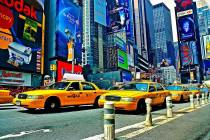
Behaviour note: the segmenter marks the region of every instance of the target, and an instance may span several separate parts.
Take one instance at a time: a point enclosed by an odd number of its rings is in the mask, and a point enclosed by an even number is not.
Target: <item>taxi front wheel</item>
[[[59,100],[55,98],[50,98],[52,99],[48,99],[45,104],[45,110],[50,111],[54,111],[58,109],[60,107]]]
[[[141,113],[146,113],[146,105],[145,100],[141,99],[143,100],[141,100],[138,102],[136,112]]]

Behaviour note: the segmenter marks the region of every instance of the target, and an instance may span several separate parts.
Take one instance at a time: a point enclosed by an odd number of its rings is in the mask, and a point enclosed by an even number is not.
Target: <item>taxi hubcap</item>
[[[51,103],[51,108],[55,108],[56,104],[55,106],[55,103]]]

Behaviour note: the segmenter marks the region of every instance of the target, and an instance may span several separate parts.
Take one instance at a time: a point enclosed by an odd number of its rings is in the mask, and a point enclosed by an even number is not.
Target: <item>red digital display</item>
[[[57,62],[57,77],[58,81],[61,81],[63,77],[64,73],[71,73],[72,71],[72,64],[66,62],[58,61]],[[74,73],[82,73],[82,67],[78,65],[74,65]]]

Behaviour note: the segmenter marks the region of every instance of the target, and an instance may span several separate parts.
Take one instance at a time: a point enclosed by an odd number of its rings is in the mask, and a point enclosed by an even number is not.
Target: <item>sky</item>
[[[176,23],[175,14],[174,7],[176,6],[174,0],[150,0],[153,5],[157,4],[162,2],[166,4],[166,5],[171,11],[171,18],[172,22],[173,36],[173,41],[176,42],[177,40],[177,34]],[[206,0],[208,1],[208,5],[210,5],[210,0]],[[197,0],[192,0],[195,1]]]

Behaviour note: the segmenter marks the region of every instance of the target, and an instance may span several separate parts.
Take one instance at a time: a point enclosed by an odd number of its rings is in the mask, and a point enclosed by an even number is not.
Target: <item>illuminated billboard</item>
[[[124,69],[128,70],[128,58],[126,53],[120,50],[118,50],[118,67]]]
[[[63,75],[66,73],[71,73],[72,71],[72,64],[66,62],[58,61],[57,62],[57,77],[58,81],[61,81],[63,79]],[[76,73],[81,74],[82,72],[82,67],[78,65],[74,65],[74,73]]]
[[[207,59],[210,59],[210,35],[205,36],[203,37],[204,43],[204,45],[205,55]]]
[[[180,46],[180,50],[181,60],[182,66],[194,65],[199,64],[198,59],[198,52],[196,42],[192,41],[188,42],[183,42],[179,44]]]
[[[122,31],[126,31],[126,35],[129,36],[131,35],[130,27],[130,23],[129,6],[129,0],[107,0],[108,5],[107,7],[108,11],[107,24],[109,28],[108,29],[108,33],[110,33]]]
[[[186,16],[180,17],[176,20],[178,20],[178,28],[179,40],[182,41],[194,41],[195,39],[195,30],[194,19],[193,15],[188,15]]]
[[[73,42],[74,54],[74,58],[78,61],[76,62],[81,62],[82,52],[81,54],[82,44],[82,14],[81,7],[78,6],[71,2],[67,0],[61,0],[63,1],[58,0],[57,3],[57,16],[56,23],[57,21],[56,36],[56,56],[59,57],[63,58],[67,60],[68,60],[68,56],[70,56],[72,51],[68,51],[71,49],[68,49],[68,45],[71,41]]]
[[[106,15],[106,0],[94,0],[94,21],[105,26],[107,26],[106,19],[107,18]]]
[[[0,62],[0,66],[3,68],[8,68],[14,70],[24,71],[31,72],[41,72],[41,58],[43,34],[42,33],[42,20],[43,12],[38,10],[32,5],[30,5],[24,1],[12,0],[10,1],[0,1],[0,57],[1,61]]]
[[[192,9],[192,0],[175,0],[176,6],[176,10],[177,12],[184,11],[190,9]]]

